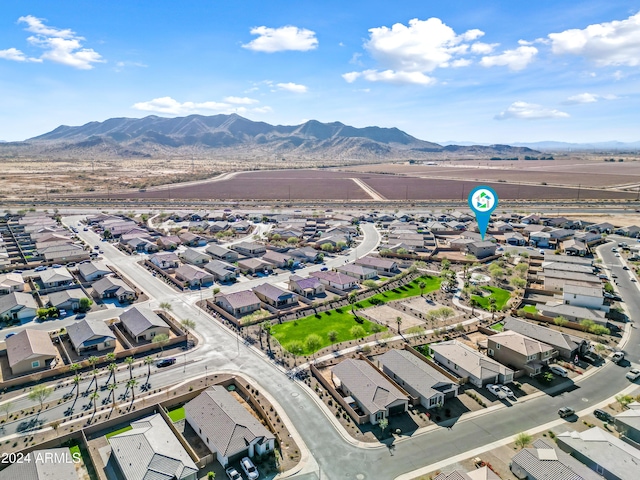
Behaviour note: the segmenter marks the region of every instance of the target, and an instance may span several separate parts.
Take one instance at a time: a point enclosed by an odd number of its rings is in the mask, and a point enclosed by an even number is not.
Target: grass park
[[[486,310],[490,310],[491,301],[492,297],[495,301],[496,310],[499,311],[503,309],[508,301],[511,295],[509,291],[502,289],[498,287],[488,286],[483,286],[482,289],[492,293],[488,295],[484,296],[476,295],[472,295],[471,298],[475,300],[480,308],[482,308]]]
[[[272,326],[272,334],[287,351],[296,355],[310,355],[321,349],[336,343],[362,338],[381,331],[386,331],[387,327],[374,323],[362,318],[357,321],[349,307],[343,307],[293,321]],[[375,306],[390,301],[415,296],[440,289],[442,278],[427,275],[419,277],[405,285],[389,291],[376,294],[355,304],[356,309],[362,309]],[[316,335],[315,341],[308,342],[309,335]],[[426,284],[421,293],[420,282]],[[361,327],[362,331],[353,328],[357,326]]]

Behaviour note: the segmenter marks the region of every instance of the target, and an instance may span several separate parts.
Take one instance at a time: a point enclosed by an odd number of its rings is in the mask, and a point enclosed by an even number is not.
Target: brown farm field
[[[423,176],[383,174],[327,169],[298,169],[242,172],[226,175],[211,181],[201,181],[188,184],[175,184],[151,188],[145,191],[114,192],[108,193],[108,198],[157,199],[247,200],[346,200],[464,200],[472,188],[480,183],[467,173],[467,179],[430,178]],[[540,200],[635,199],[638,192],[598,188],[589,188],[584,185],[566,186],[544,185],[521,181],[507,182],[494,182],[481,180],[482,184],[492,186],[502,200]],[[105,198],[107,191],[93,193],[87,196]]]

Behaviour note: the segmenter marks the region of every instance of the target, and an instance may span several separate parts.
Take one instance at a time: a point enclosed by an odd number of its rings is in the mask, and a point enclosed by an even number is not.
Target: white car
[[[225,470],[226,474],[230,480],[243,480],[242,476],[241,475],[234,467],[230,467]]]
[[[243,457],[240,463],[242,470],[246,473],[248,480],[255,480],[259,478],[259,474],[258,470],[253,463],[249,457]]]
[[[557,365],[554,365],[549,368],[552,373],[562,377],[567,377],[568,375],[568,371],[562,367]]]
[[[634,368],[633,368],[626,374],[626,378],[632,381],[634,381],[640,378],[640,369]]]
[[[620,257],[621,256],[618,252],[617,254],[616,252],[615,257]]]
[[[495,395],[496,396],[500,399],[503,399],[507,397],[507,394],[502,390],[501,385],[488,384],[486,387],[488,391]]]
[[[513,392],[509,387],[502,385],[501,384],[500,388],[507,396],[508,397],[516,398]]]

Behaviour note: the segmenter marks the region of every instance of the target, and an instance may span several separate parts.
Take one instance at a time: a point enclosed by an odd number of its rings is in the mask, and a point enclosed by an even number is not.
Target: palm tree
[[[262,329],[265,333],[267,342],[268,352],[270,356],[271,353],[270,336],[272,328],[272,324],[268,321],[264,321],[261,325]]]
[[[110,363],[107,367],[110,373],[109,379],[107,381],[112,377],[113,377],[113,382],[115,385],[116,381],[116,377],[117,365],[116,363]]]
[[[130,379],[127,383],[127,387],[130,388],[131,388],[132,396],[132,402],[135,401],[135,388],[138,384],[138,381],[134,379]]]
[[[115,353],[111,352],[109,353],[105,356],[108,361],[113,362],[116,358],[116,357]]]
[[[69,366],[69,370],[74,373],[81,368],[80,364],[76,363],[74,363]]]
[[[96,364],[99,360],[99,358],[95,356],[90,356],[88,359],[88,361],[92,368],[94,368]]]
[[[110,396],[112,396],[112,407],[115,408],[115,390],[117,389],[117,385],[114,383],[110,383],[112,384],[108,384],[107,387],[110,393]]]
[[[190,319],[184,319],[181,323],[182,326],[186,332],[187,340],[188,342],[189,338],[189,334],[190,330],[195,329],[196,323],[196,322]]]
[[[352,309],[352,314],[356,315],[355,312],[355,305],[357,302],[357,297],[355,292],[353,292],[348,295],[348,300],[351,305]]]
[[[422,281],[420,281],[418,285],[420,290],[420,295],[422,298],[424,290],[426,288],[426,284]]]
[[[489,309],[492,314],[492,319],[493,321],[495,317],[495,313],[498,309],[497,307],[495,298],[491,298],[490,301]]]
[[[159,307],[163,310],[167,311],[171,311],[172,309],[171,303],[167,302],[161,302],[159,305]]]
[[[150,375],[150,368],[154,361],[153,357],[149,356],[146,356],[144,360],[144,364],[148,366],[148,378]]]
[[[475,308],[479,305],[478,301],[474,298],[471,298],[469,302],[472,308],[471,316],[475,315]]]
[[[94,391],[89,397],[91,400],[93,404],[94,410],[94,415],[96,414],[97,406],[97,400],[99,399],[100,395],[97,391]]]
[[[400,327],[402,323],[402,318],[399,316],[397,316],[396,319],[398,334],[400,334]]]
[[[97,381],[97,376],[98,370],[94,368],[92,371],[93,378],[92,382],[95,382],[95,387],[93,388],[97,391],[98,386]]]
[[[79,384],[82,379],[83,378],[79,375],[75,375],[73,379],[74,385],[75,390],[76,388],[76,399],[78,398],[79,392]]]
[[[130,357],[126,357],[124,361],[128,366],[130,374],[130,379],[132,379],[132,371],[133,365],[135,361],[133,357],[129,356]]]

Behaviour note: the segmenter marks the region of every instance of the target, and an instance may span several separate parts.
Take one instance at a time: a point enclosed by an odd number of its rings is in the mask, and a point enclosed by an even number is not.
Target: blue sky
[[[175,116],[236,112],[248,118],[275,124],[298,124],[310,119],[341,122],[360,127],[375,125],[399,128],[419,138],[439,142],[450,140],[495,143],[551,140],[575,142],[640,140],[640,1],[540,1],[536,2],[420,1],[204,1],[31,1],[3,0],[0,25],[0,140],[22,140],[51,130],[61,124],[79,125],[112,117]]]

